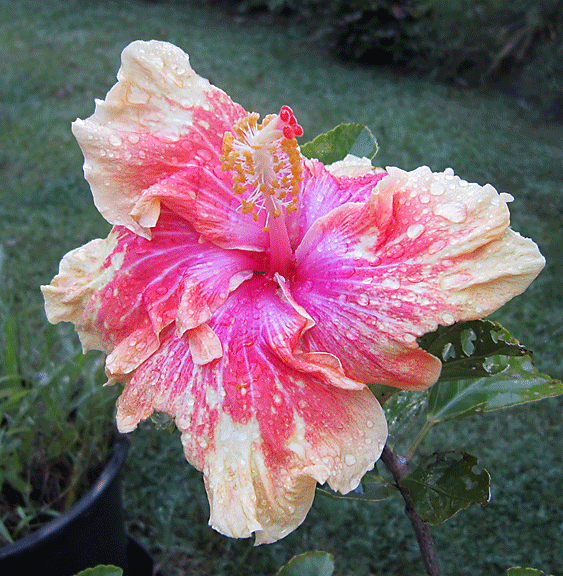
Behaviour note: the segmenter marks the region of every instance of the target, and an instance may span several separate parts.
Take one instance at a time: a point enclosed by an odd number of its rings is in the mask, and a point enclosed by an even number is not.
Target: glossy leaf
[[[352,123],[340,125],[327,133],[318,136],[310,142],[301,146],[301,151],[303,155],[309,158],[316,158],[325,164],[329,164],[344,159],[349,153],[359,157],[366,157],[371,160],[377,154],[378,146],[375,138],[369,129],[363,125]]]
[[[393,396],[400,392],[400,389],[390,386],[374,383],[368,383],[367,385],[373,394],[382,405]]]
[[[563,394],[563,383],[539,372],[532,363],[530,356],[513,357],[505,356],[494,356],[486,360],[487,376],[470,379],[463,379],[447,382],[440,380],[430,390],[428,398],[427,415],[430,422],[434,423],[480,412],[486,412]]]
[[[91,568],[86,569],[82,571],[74,576],[122,576],[124,571],[120,568],[112,565],[98,565],[98,566]]]
[[[334,561],[332,555],[326,552],[320,551],[311,551],[294,557],[278,571],[277,576],[332,576],[334,569]]]
[[[316,489],[321,494],[332,498],[341,499],[347,499],[367,501],[379,501],[384,500],[399,492],[374,470],[366,473],[362,479],[360,485],[354,490],[346,494],[342,494],[331,490],[326,484]]]
[[[400,480],[400,485],[408,489],[416,510],[424,522],[434,525],[442,523],[473,503],[488,503],[490,496],[490,477],[486,469],[478,472],[474,470],[478,462],[476,457],[464,452],[447,452],[435,454],[428,458],[414,471]]]
[[[515,339],[507,330],[497,323],[484,320],[476,320],[457,323],[451,326],[441,327],[434,332],[425,335],[419,338],[419,345],[425,350],[439,358],[443,364],[440,381],[445,381],[480,377],[492,374],[495,367],[489,364],[488,359],[493,356],[525,356],[529,351]]]
[[[426,412],[429,390],[422,391],[401,391],[387,400],[383,406],[388,424],[389,434],[387,443],[395,452],[403,454],[412,441],[413,437],[417,435],[422,427],[426,424],[427,420]]]

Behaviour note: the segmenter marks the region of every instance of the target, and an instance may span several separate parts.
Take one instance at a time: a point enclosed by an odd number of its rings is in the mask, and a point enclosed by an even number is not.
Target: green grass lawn
[[[103,98],[115,81],[121,49],[132,40],[156,38],[173,42],[190,54],[193,67],[249,110],[270,113],[289,103],[305,131],[304,142],[344,121],[368,125],[379,140],[378,163],[410,169],[425,163],[436,171],[452,166],[464,179],[491,184],[513,195],[513,228],[538,242],[549,264],[529,290],[494,316],[534,351],[538,368],[559,379],[563,373],[563,270],[561,221],[563,216],[563,125],[550,125],[509,98],[484,92],[466,91],[392,75],[389,71],[342,65],[309,42],[299,28],[245,22],[207,9],[163,3],[0,0],[0,324],[7,315],[29,314],[30,330],[40,338],[45,322],[39,285],[51,281],[62,255],[92,238],[105,236],[110,228],[93,207],[88,187],[82,176],[82,155],[70,131],[71,120],[92,114],[95,98]],[[130,531],[148,543],[170,576],[185,574],[209,575],[272,574],[295,553],[312,549],[325,549],[336,554],[336,574],[401,576],[423,574],[417,546],[399,500],[368,504],[318,497],[304,525],[278,544],[253,548],[250,540],[236,541],[220,536],[207,527],[208,507],[200,475],[184,462],[178,437],[145,423],[132,436],[133,444],[123,483]],[[557,576],[563,576],[563,478],[561,414],[562,400],[556,399],[454,423],[432,431],[422,450],[468,448],[492,474],[492,501],[486,508],[473,507],[433,531],[446,575],[500,575],[515,564],[534,566]],[[69,326],[56,327],[61,337],[69,339]],[[31,368],[36,358],[26,351]],[[116,394],[106,387],[99,394]]]

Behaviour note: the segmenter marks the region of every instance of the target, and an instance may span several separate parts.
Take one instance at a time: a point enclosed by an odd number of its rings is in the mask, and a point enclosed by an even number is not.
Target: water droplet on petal
[[[444,313],[443,315],[442,313],[442,322],[443,320],[444,324],[449,325],[453,324],[455,321],[455,320],[452,314],[448,313]]]
[[[442,217],[454,223],[463,223],[467,218],[467,209],[466,205],[460,202],[452,202],[450,203],[444,204],[436,206],[433,210],[434,214],[438,216]]]
[[[443,184],[441,182],[435,181],[431,184],[430,189],[430,193],[435,196],[441,195],[445,192],[445,188]]]
[[[418,237],[423,233],[425,228],[423,225],[419,224],[410,225],[406,232],[407,236],[411,239],[414,239]]]
[[[366,294],[362,294],[358,297],[357,301],[359,305],[363,306],[367,306],[369,303],[369,298]]]
[[[147,103],[151,96],[144,90],[136,86],[131,85],[128,90],[126,96],[126,100],[132,104],[143,104]]]
[[[396,289],[400,288],[400,281],[399,279],[392,276],[388,276],[382,280],[381,285],[384,288],[392,289]]]
[[[446,247],[447,243],[445,240],[439,240],[434,242],[430,245],[428,249],[428,253],[431,255],[435,254],[440,251],[444,248]]]
[[[119,136],[115,134],[111,134],[109,138],[109,142],[114,146],[121,146],[122,142],[122,138]]]
[[[356,459],[354,455],[350,454],[346,454],[344,458],[345,463],[350,466],[352,466],[356,463]]]

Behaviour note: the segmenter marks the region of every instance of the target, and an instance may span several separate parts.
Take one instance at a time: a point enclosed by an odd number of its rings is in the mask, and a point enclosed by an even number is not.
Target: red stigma
[[[284,126],[282,130],[283,134],[286,139],[292,139],[294,136],[294,131],[291,126],[287,125],[285,126]]]
[[[280,111],[279,116],[281,122],[286,125],[281,128],[285,138],[290,139],[304,135],[302,127],[298,124],[292,110],[289,106],[283,106]]]
[[[293,112],[291,108],[287,106],[283,106],[280,111],[279,116],[283,123],[289,123],[291,120],[291,118],[294,118]]]

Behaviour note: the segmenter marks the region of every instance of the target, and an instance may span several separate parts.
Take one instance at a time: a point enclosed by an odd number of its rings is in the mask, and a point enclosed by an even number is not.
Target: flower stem
[[[405,502],[405,512],[411,522],[417,538],[427,573],[430,576],[443,576],[437,552],[434,544],[429,526],[423,522],[422,518],[418,514],[415,509],[408,490],[400,485],[400,480],[409,474],[407,461],[403,458],[395,455],[390,448],[386,445],[381,456],[381,460],[389,470],[393,476],[397,487]]]

